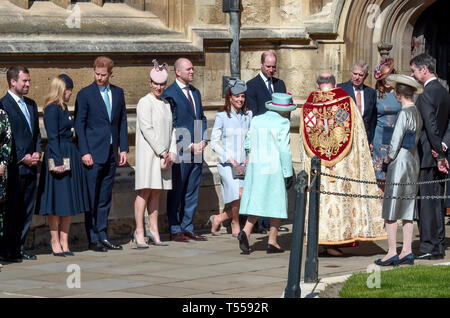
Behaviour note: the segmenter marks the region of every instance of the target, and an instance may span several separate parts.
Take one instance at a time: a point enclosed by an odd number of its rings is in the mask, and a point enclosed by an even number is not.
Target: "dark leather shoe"
[[[89,249],[98,252],[106,252],[108,251],[106,247],[99,241],[98,241],[94,243],[89,243]]]
[[[9,255],[2,255],[0,259],[5,262],[10,263],[21,263],[23,258],[15,256],[11,255],[7,254]]]
[[[170,239],[171,241],[182,242],[187,242],[189,241],[189,237],[185,236],[183,232],[177,232],[179,233],[170,234]]]
[[[286,227],[280,226],[278,230],[280,232],[289,232],[289,229]]]
[[[21,258],[27,260],[37,260],[37,259],[36,255],[31,254],[26,252],[22,252],[21,254]]]
[[[105,247],[109,250],[122,250],[123,248],[123,247],[119,245],[115,245],[110,242],[106,239],[100,241],[104,246]]]
[[[284,251],[283,249],[279,248],[276,247],[270,244],[268,244],[267,247],[266,252],[267,254],[276,253],[283,253]]]
[[[243,231],[242,231],[238,234],[239,246],[240,248],[244,254],[249,254],[250,252],[249,244],[247,236],[245,232]]]
[[[188,232],[184,232],[184,235],[191,239],[198,241],[207,241],[207,237],[202,235],[200,235],[192,231]]]
[[[420,260],[431,260],[432,254],[430,253],[425,253],[421,254],[417,255],[416,254],[415,259]]]

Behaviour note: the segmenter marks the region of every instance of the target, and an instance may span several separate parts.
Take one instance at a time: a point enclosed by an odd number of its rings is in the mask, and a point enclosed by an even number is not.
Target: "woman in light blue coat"
[[[292,96],[288,94],[274,93],[271,101],[266,103],[267,112],[253,118],[245,143],[245,148],[249,153],[249,161],[245,178],[239,214],[248,215],[244,229],[238,234],[239,246],[246,255],[250,252],[249,243],[250,234],[259,217],[271,217],[267,253],[279,253],[284,252],[277,243],[277,235],[281,220],[287,218],[287,190],[292,184],[293,171],[292,166],[292,158],[290,150],[290,122],[287,115],[297,107],[292,101]]]
[[[231,218],[232,235],[236,237],[240,231],[239,218],[239,207],[243,184],[243,178],[233,177],[233,169],[240,175],[244,174],[246,163],[246,154],[244,148],[244,143],[247,132],[249,128],[252,116],[252,112],[248,110],[245,101],[245,93],[247,89],[245,82],[240,80],[230,80],[225,98],[225,106],[217,114],[211,136],[211,148],[216,152],[218,161],[217,167],[221,180],[221,185],[222,195],[225,206],[225,212],[218,215],[212,215],[209,220],[211,227],[211,233],[214,235],[220,235],[217,229],[221,223]]]

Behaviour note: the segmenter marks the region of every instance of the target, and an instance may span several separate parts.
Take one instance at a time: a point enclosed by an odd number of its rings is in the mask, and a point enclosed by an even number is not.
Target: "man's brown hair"
[[[17,81],[19,77],[20,72],[22,72],[28,74],[29,74],[29,70],[25,67],[20,65],[15,65],[17,66],[11,66],[7,71],[7,80],[9,88],[11,88],[11,80],[13,79]]]
[[[110,73],[114,66],[114,63],[112,59],[106,56],[100,56],[96,58],[93,65],[94,69],[98,67],[102,68],[104,67],[108,68],[107,69]]]

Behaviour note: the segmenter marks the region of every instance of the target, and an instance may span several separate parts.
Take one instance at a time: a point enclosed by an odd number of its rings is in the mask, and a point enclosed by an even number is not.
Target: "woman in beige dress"
[[[136,148],[135,189],[138,193],[135,203],[135,211],[136,229],[133,236],[138,248],[148,248],[144,234],[144,219],[145,207],[148,211],[150,231],[148,235],[155,245],[166,246],[167,242],[161,242],[158,227],[158,216],[159,198],[162,190],[170,190],[172,186],[172,177],[171,168],[176,156],[176,140],[175,131],[172,124],[172,115],[169,103],[161,97],[166,87],[168,77],[167,64],[160,65],[154,60],[155,66],[150,73],[150,93],[139,100],[137,107],[136,136]]]

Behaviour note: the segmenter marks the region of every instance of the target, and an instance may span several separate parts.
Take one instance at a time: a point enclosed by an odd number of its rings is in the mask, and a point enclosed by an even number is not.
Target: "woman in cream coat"
[[[166,87],[168,77],[167,64],[160,66],[156,63],[150,74],[150,82],[151,92],[139,100],[137,107],[136,136],[136,148],[135,189],[138,193],[135,203],[135,211],[136,229],[133,236],[138,248],[148,248],[144,235],[144,217],[145,207],[148,211],[150,228],[149,237],[156,245],[165,246],[167,242],[161,242],[158,227],[158,216],[159,198],[162,190],[170,190],[172,186],[171,166],[175,160],[176,148],[176,140],[175,131],[172,124],[172,115],[169,103],[161,97]]]

